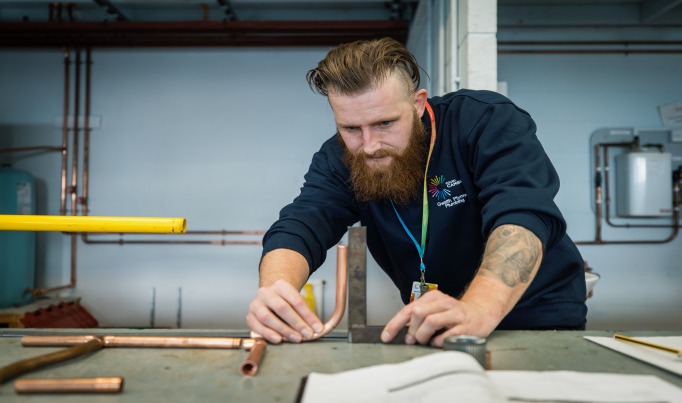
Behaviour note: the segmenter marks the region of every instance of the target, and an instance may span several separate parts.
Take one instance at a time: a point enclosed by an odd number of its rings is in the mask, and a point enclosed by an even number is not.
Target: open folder
[[[682,403],[682,389],[651,375],[629,375],[567,371],[485,371],[472,356],[454,351],[442,351],[395,364],[384,364],[333,374],[312,373],[303,381],[298,401],[305,403],[318,402],[463,402],[497,403],[510,402],[643,403],[665,402]]]

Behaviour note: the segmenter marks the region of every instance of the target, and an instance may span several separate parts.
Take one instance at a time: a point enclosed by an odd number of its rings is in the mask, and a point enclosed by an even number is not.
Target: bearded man
[[[419,68],[413,56],[402,44],[389,38],[344,44],[332,49],[317,67],[306,74],[312,89],[328,98],[338,131],[314,156],[299,197],[280,211],[280,217],[263,237],[263,255],[260,265],[260,287],[246,317],[249,327],[272,343],[308,341],[323,329],[320,320],[311,312],[299,293],[309,276],[324,262],[326,251],[338,242],[350,226],[358,222],[367,227],[367,245],[374,259],[394,283],[406,305],[385,326],[381,341],[390,342],[403,327],[409,327],[404,343],[442,346],[445,337],[456,335],[487,336],[496,329],[584,329],[587,313],[583,260],[567,233],[565,222],[553,199],[559,188],[559,178],[537,138],[533,119],[508,99],[494,92],[463,90],[430,99],[420,86]]]

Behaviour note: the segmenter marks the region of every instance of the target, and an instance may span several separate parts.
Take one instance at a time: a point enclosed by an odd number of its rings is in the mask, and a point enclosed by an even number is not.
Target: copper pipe
[[[252,376],[257,374],[259,367],[259,365],[266,350],[267,345],[266,341],[261,338],[256,338],[253,342],[250,348],[250,352],[246,359],[242,363],[240,367],[240,373],[244,376]]]
[[[255,241],[235,241],[219,240],[209,241],[211,240],[203,241],[197,241],[187,240],[185,241],[179,240],[106,240],[94,241],[96,240],[87,239],[84,243],[91,244],[119,244],[117,245],[132,244],[157,245],[163,244],[188,245],[217,245],[221,246],[230,245],[261,245],[262,241],[259,240]]]
[[[71,194],[71,215],[78,215],[77,196],[78,172],[79,144],[80,135],[79,130],[80,98],[80,88],[81,54],[80,49],[75,49],[76,57],[75,65],[74,96],[73,129],[71,153],[72,157],[71,176],[71,185],[68,192]]]
[[[69,86],[70,70],[70,52],[67,48],[63,49],[64,59],[64,84],[63,107],[62,141],[61,181],[61,193],[60,214],[65,216],[66,210],[66,184],[68,149],[68,124],[69,102],[69,94],[70,90]]]
[[[53,335],[49,336],[41,335],[26,335],[21,338],[22,347],[57,347],[70,346],[87,343],[92,340],[102,340],[100,337],[92,335]]]
[[[63,151],[63,147],[51,146],[28,146],[26,147],[20,147],[8,148],[0,149],[0,154],[9,153],[19,152],[38,151],[44,150],[45,151]]]
[[[167,240],[156,239],[154,240],[136,240],[124,239],[124,233],[118,239],[96,240],[92,239],[92,236],[98,235],[100,236],[108,234],[96,234],[83,234],[82,239],[85,244],[115,244],[120,245],[131,244],[158,245],[165,244],[204,245],[217,245],[221,246],[230,245],[262,245],[262,240],[233,240],[231,241],[222,239],[218,240],[177,240],[179,239]],[[247,230],[243,231],[229,230],[199,230],[197,231],[187,231],[182,235],[263,235],[266,231],[258,230]]]
[[[338,244],[337,249],[337,262],[336,285],[336,298],[334,311],[328,321],[325,322],[323,330],[319,333],[314,334],[313,339],[317,339],[329,333],[338,325],[344,314],[346,306],[347,280],[347,263],[348,249],[347,245]]]
[[[95,378],[65,378],[43,379],[29,379],[17,380],[14,384],[15,392],[19,394],[54,393],[121,393],[123,386],[123,378],[119,377],[97,377]]]
[[[597,178],[595,178],[595,193],[596,227],[596,231],[595,240],[601,243],[602,239],[602,219],[603,211],[602,213],[603,204],[602,183],[603,177],[601,163],[600,159],[601,151],[601,145],[597,144],[595,147],[595,156],[596,172]]]
[[[135,347],[158,348],[195,348],[218,349],[237,349],[241,347],[241,338],[211,337],[190,337],[156,336],[104,336],[103,339],[105,347]]]
[[[219,349],[237,349],[241,347],[241,339],[229,337],[193,337],[171,336],[117,336],[113,335],[97,336],[92,335],[70,336],[59,336],[49,335],[45,336],[37,335],[28,335],[22,337],[22,346],[44,347],[73,346],[88,343],[93,340],[99,340],[104,347],[129,347],[133,348],[137,347],[148,348],[196,348]]]
[[[56,363],[62,362],[91,352],[102,348],[103,344],[102,340],[95,338],[84,343],[75,345],[69,348],[35,357],[22,360],[16,362],[0,368],[0,384],[30,371],[41,368]]]
[[[83,161],[83,173],[82,182],[83,180],[82,194],[80,200],[82,206],[81,213],[83,215],[89,215],[87,208],[88,193],[89,167],[90,129],[90,123],[89,119],[90,115],[91,74],[91,67],[92,63],[91,58],[91,49],[87,47],[86,52],[85,96],[84,105],[85,110],[84,113],[85,117],[84,130]]]

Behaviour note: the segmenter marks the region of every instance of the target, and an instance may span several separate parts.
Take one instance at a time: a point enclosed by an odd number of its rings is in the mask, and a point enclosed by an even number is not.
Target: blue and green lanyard
[[[418,242],[410,231],[398,212],[392,198],[390,201],[396,215],[407,234],[413,242],[418,252],[420,260],[420,286],[423,291],[428,289],[426,285],[425,276],[426,267],[423,260],[426,244],[427,233],[428,227],[429,209],[427,193],[427,174],[431,156],[433,151],[436,139],[436,135],[435,116],[433,111],[428,102],[425,105],[426,109],[429,114],[431,123],[431,136],[429,150],[424,174],[423,191],[423,201],[421,233],[421,243]]]

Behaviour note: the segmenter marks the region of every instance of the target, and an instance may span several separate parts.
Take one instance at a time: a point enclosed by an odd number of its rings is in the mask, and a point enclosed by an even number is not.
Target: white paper
[[[682,389],[675,386],[652,375],[638,375],[595,373],[568,371],[494,371],[487,371],[490,378],[498,388],[510,401],[519,402],[557,402],[624,403],[682,402]]]
[[[682,127],[682,102],[670,104],[662,105],[658,106],[661,117],[662,123],[664,127]]]
[[[682,389],[651,375],[630,375],[599,373],[587,373],[571,371],[485,371],[474,358],[464,353],[453,351],[444,351],[416,358],[402,363],[378,365],[334,374],[310,373],[301,401],[305,403],[330,402],[429,402],[505,403],[512,402],[635,403],[682,403]]]
[[[611,337],[583,336],[588,340],[621,353],[682,376],[682,358],[676,356],[675,354],[663,351],[650,347],[616,339]],[[659,336],[657,337],[637,337],[637,339],[682,350],[682,336]]]

